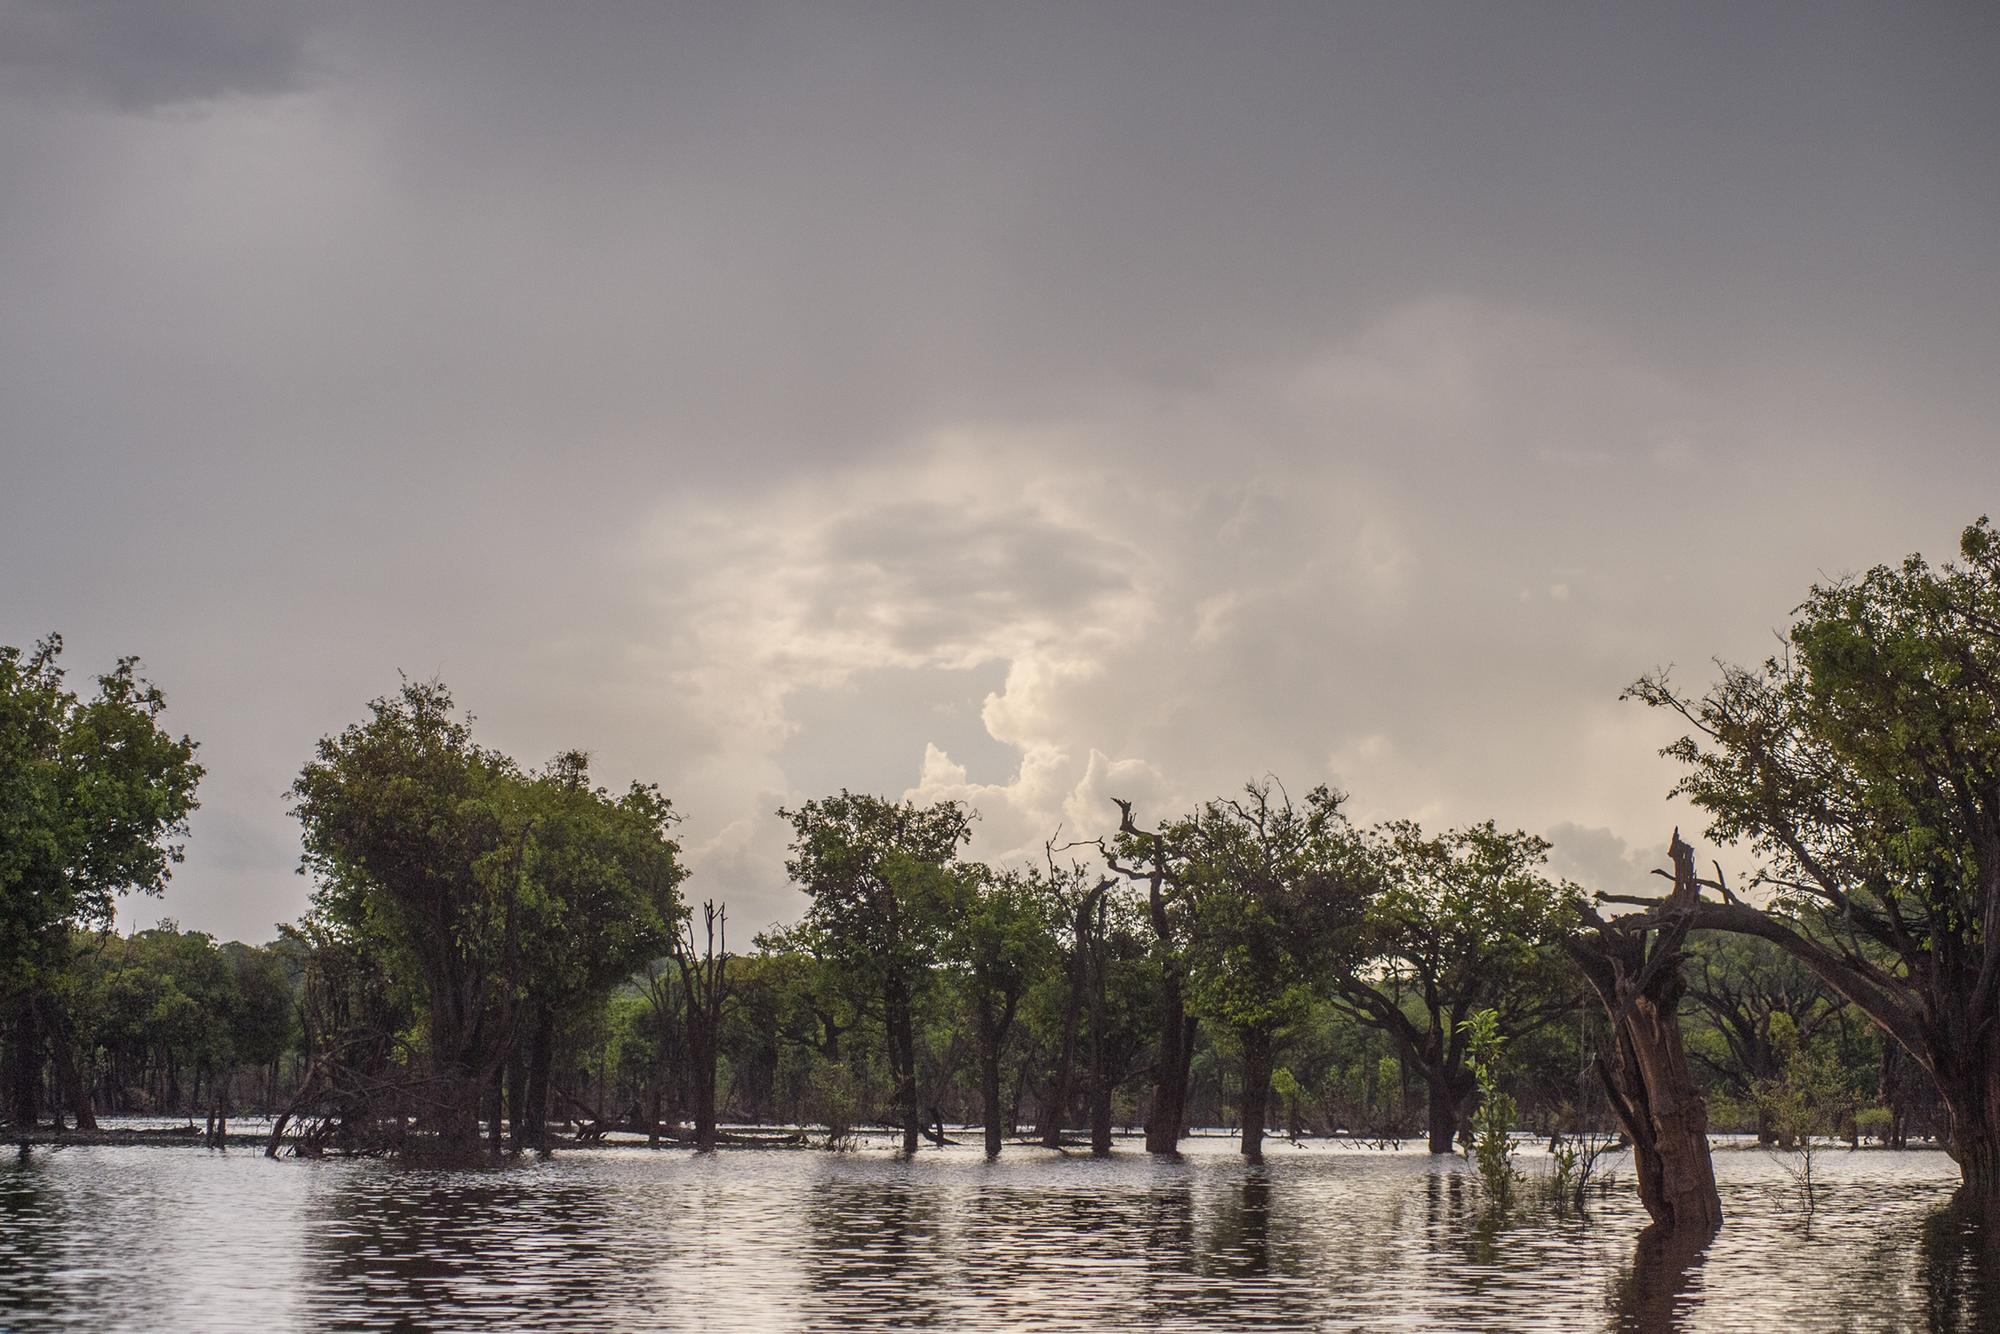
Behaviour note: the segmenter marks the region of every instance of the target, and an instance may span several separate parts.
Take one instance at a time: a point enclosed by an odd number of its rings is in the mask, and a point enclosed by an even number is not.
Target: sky
[[[1330,782],[1358,820],[1497,821],[1551,838],[1553,867],[1595,889],[1634,890],[1691,811],[1669,800],[1668,720],[1618,696],[1639,673],[1670,666],[1687,685],[1770,652],[1808,586],[1918,551],[1941,559],[2000,493],[2000,14],[1984,5],[1122,4],[344,4],[0,1],[0,644],[61,632],[77,681],[137,653],[208,770],[182,864],[163,899],[128,901],[122,915],[261,941],[308,905],[286,790],[315,745],[408,677],[447,681],[483,741],[531,764],[582,747],[601,782],[657,781],[682,811],[690,897],[725,900],[740,933],[799,915],[778,808],[841,788],[976,806],[975,855],[1010,862],[1106,830],[1118,796],[1157,819],[1269,773],[1295,793]]]

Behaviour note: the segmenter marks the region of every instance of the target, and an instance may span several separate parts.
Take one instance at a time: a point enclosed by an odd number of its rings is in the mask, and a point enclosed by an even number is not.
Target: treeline
[[[1812,1133],[1939,1134],[1979,1209],[2000,1212],[2000,539],[1984,519],[1963,533],[1960,565],[1909,561],[1811,590],[1779,656],[1690,695],[1656,672],[1627,693],[1683,722],[1678,789],[1763,866],[1752,886],[1700,875],[1693,849],[1675,837],[1671,895],[1583,891],[1548,874],[1542,840],[1489,823],[1437,833],[1404,821],[1357,828],[1327,787],[1294,796],[1270,779],[1180,813],[1119,809],[1115,833],[1049,848],[1036,866],[993,867],[968,858],[972,812],[840,792],[783,811],[801,917],[733,958],[721,908],[689,909],[672,805],[651,785],[607,792],[574,752],[534,769],[477,743],[441,683],[410,683],[318,748],[291,790],[315,890],[310,913],[284,940],[296,1081],[279,1119],[299,1147],[458,1153],[547,1146],[550,1119],[713,1145],[725,1118],[895,1129],[908,1151],[957,1119],[981,1124],[991,1153],[1014,1131],[1107,1151],[1116,1126],[1142,1124],[1149,1150],[1170,1152],[1192,1122],[1234,1120],[1253,1158],[1269,1125],[1425,1140],[1440,1152],[1462,1137],[1482,1094],[1545,1129],[1593,1120],[1596,1089],[1635,1148],[1649,1211],[1718,1221],[1703,1132],[1712,1124],[1751,1127],[1777,1139]],[[175,1004],[136,1028],[93,1008],[114,895],[162,888],[200,776],[192,743],[159,729],[160,694],[123,661],[87,700],[65,687],[56,640],[0,654],[0,969],[9,1102],[16,1125],[33,1126],[50,1098],[80,1110],[104,1097],[240,1096],[244,1068],[265,1069],[273,1025],[252,1035],[191,965],[179,996],[212,995],[213,1045],[162,1039]]]
[[[945,1125],[980,1125],[992,1153],[1010,1136],[1108,1151],[1114,1132],[1153,1124],[1162,1084],[1182,1108],[1172,1139],[1194,1126],[1239,1126],[1253,1154],[1264,1131],[1427,1142],[1441,1152],[1469,1133],[1474,1091],[1463,1019],[1491,1010],[1508,1045],[1503,1080],[1528,1129],[1551,1135],[1612,1128],[1594,1069],[1606,1029],[1554,938],[1570,929],[1576,890],[1542,874],[1543,842],[1485,826],[1431,838],[1407,823],[1356,832],[1323,789],[1296,805],[1267,783],[1151,832],[1049,856],[1041,868],[1008,873],[959,859],[967,813],[843,794],[793,811],[795,872],[811,899],[804,920],[731,957],[718,909],[659,957],[564,1006],[519,986],[526,1024],[494,1012],[487,1129],[505,1123],[509,1143],[543,1143],[550,1113],[590,1136],[618,1128],[672,1141],[715,1142],[718,1122],[943,1136]],[[302,928],[259,948],[165,926],[130,936],[79,932],[47,997],[48,1100],[89,1129],[96,1114],[303,1114],[310,1146],[380,1147],[439,1130],[438,1071],[421,972],[360,932],[339,931],[326,901]],[[1754,1131],[1770,1142],[1812,1132],[1895,1142],[1939,1130],[1934,1096],[1861,1015],[1777,949],[1757,941],[1714,935],[1690,949],[1687,1039],[1717,1129]],[[1166,1022],[1186,1059],[1182,1086],[1158,1062]],[[398,723],[425,719],[438,694],[426,686]],[[1152,908],[1176,935],[1163,950]]]

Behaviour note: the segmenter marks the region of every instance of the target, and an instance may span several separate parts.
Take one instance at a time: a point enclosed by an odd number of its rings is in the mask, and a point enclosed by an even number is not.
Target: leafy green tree
[[[108,927],[116,897],[131,890],[158,895],[178,861],[201,772],[188,737],[174,738],[159,726],[166,700],[160,690],[140,676],[137,658],[125,658],[97,681],[97,693],[87,699],[67,688],[59,661],[63,642],[53,634],[28,651],[0,646],[0,993],[7,1014],[10,1109],[17,1125],[32,1126],[40,1117],[46,994],[66,965],[72,930]],[[88,1092],[71,1070],[67,1097],[81,1118],[90,1119]]]
[[[531,1016],[521,1132],[526,1142],[540,1145],[556,1025],[594,1007],[642,962],[667,952],[680,917],[678,848],[670,836],[675,814],[655,788],[638,783],[619,798],[591,785],[582,753],[566,753],[540,773],[526,773],[508,757],[477,745],[442,683],[413,683],[370,705],[371,718],[323,741],[294,786],[295,812],[304,825],[305,864],[318,878],[312,915],[337,940],[356,943],[422,996],[428,1073],[424,1114],[438,1149],[454,1155],[477,1149],[481,1100],[491,1094],[498,1137],[500,1074],[519,1041],[523,1011]]]
[[[526,1060],[516,1106],[516,1144],[542,1148],[555,1038],[559,1027],[602,1005],[612,991],[644,965],[673,951],[686,913],[678,890],[686,875],[672,831],[679,819],[670,802],[653,785],[634,783],[618,797],[591,783],[586,754],[566,751],[539,772],[514,781],[505,820],[517,853],[512,864],[493,868],[506,881],[510,904],[502,966],[510,990],[501,1013],[518,1015],[524,1041]]]
[[[1189,997],[1194,1013],[1231,1033],[1242,1052],[1241,1153],[1260,1162],[1277,1035],[1307,1012],[1315,991],[1330,973],[1353,967],[1360,942],[1358,931],[1372,878],[1359,842],[1340,810],[1341,797],[1322,785],[1297,804],[1274,781],[1248,784],[1241,797],[1212,801],[1166,829],[1165,837],[1180,859],[1179,891],[1190,909]]]
[[[1786,651],[1755,669],[1728,666],[1707,694],[1684,695],[1663,672],[1641,679],[1629,693],[1680,716],[1690,731],[1664,752],[1686,767],[1677,789],[1709,813],[1714,838],[1746,842],[1766,861],[1757,883],[1777,896],[1761,908],[1730,893],[1719,876],[1703,886],[1723,897],[1690,908],[1694,926],[1762,937],[1789,952],[1862,1010],[1934,1078],[1949,1116],[1951,1144],[1968,1198],[1981,1212],[2000,1212],[2000,983],[2000,536],[1983,517],[1961,535],[1961,563],[1932,567],[1918,555],[1855,578],[1812,587],[1789,632]]]
[[[827,1126],[832,1142],[846,1139],[856,1111],[856,1076],[851,1066],[855,1045],[849,1037],[863,1022],[862,1009],[867,1001],[855,979],[839,969],[819,932],[806,924],[760,932],[753,942],[757,951],[736,967],[734,1022],[726,1038],[738,1068],[768,1069],[773,1098],[784,1098],[791,1122],[817,1121]]]
[[[1477,1011],[1491,1009],[1502,1041],[1524,1036],[1574,1007],[1577,989],[1573,972],[1553,947],[1574,927],[1581,894],[1574,886],[1553,880],[1542,871],[1549,844],[1526,833],[1502,831],[1490,822],[1432,837],[1405,820],[1378,827],[1371,836],[1380,887],[1368,905],[1363,966],[1339,971],[1333,977],[1333,996],[1360,1022],[1383,1029],[1395,1039],[1407,1063],[1427,1083],[1429,1145],[1432,1153],[1447,1153],[1477,1094],[1476,1078],[1467,1063],[1467,1019]]]
[[[916,1074],[916,1007],[938,959],[944,934],[943,891],[971,830],[971,816],[954,801],[925,806],[843,792],[808,802],[796,810],[778,812],[794,827],[787,872],[811,899],[805,922],[824,944],[830,959],[875,997],[885,1029],[894,1090],[892,1096],[907,1155],[915,1152],[923,1124]]]
[[[397,694],[372,701],[369,719],[323,740],[293,786],[294,812],[304,826],[304,862],[317,878],[313,913],[336,929],[363,938],[391,964],[415,977],[425,1000],[426,1038],[433,1082],[426,1121],[445,1152],[469,1153],[478,1147],[480,1101],[500,1049],[492,1030],[503,995],[506,956],[518,943],[523,828],[517,814],[522,776],[511,759],[473,743],[469,721],[456,717],[449,690],[440,682],[406,682]]]
[[[959,986],[972,1017],[977,1053],[985,1152],[990,1159],[999,1156],[1006,1127],[1001,1097],[1001,1071],[1022,999],[1032,984],[1052,967],[1057,953],[1053,934],[1056,900],[1048,882],[1037,872],[994,872],[982,865],[960,867],[948,888],[949,914],[944,943],[944,958],[959,974]]]

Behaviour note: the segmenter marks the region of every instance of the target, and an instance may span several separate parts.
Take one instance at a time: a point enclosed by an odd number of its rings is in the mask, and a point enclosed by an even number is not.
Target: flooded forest
[[[490,1288],[554,1325],[711,1324],[923,1310],[972,1323],[1056,1327],[1080,1312],[1168,1326],[1458,1319],[1489,1302],[1507,1324],[1724,1327],[1719,1291],[1768,1320],[1842,1301],[1881,1320],[1969,1330],[1992,1318],[2000,1171],[2000,545],[1984,519],[1965,530],[1957,562],[1910,561],[1811,589],[1780,656],[1691,690],[1662,673],[1638,678],[1627,694],[1686,725],[1670,754],[1713,839],[1755,851],[1761,871],[1734,884],[1678,830],[1656,880],[1586,887],[1551,875],[1544,839],[1489,822],[1445,829],[1349,819],[1347,795],[1265,776],[1180,812],[1116,803],[1092,838],[1052,831],[1039,862],[992,866],[969,857],[976,810],[841,791],[780,808],[798,917],[733,940],[724,891],[688,876],[666,793],[598,786],[582,750],[533,766],[486,747],[443,682],[410,680],[305,758],[289,794],[314,888],[311,911],[267,944],[220,943],[197,930],[112,928],[120,895],[165,893],[203,776],[195,742],[165,728],[165,696],[128,658],[81,691],[65,676],[60,639],[0,651],[0,938],[7,1131],[19,1150],[0,1183],[2,1318],[98,1327],[123,1298],[64,1295],[64,1239],[147,1210],[146,1231],[248,1227],[314,1272],[283,1295],[316,1319],[348,1309],[347,1283],[434,1283],[475,1305]],[[160,1300],[184,1274],[140,1262],[131,1301]],[[421,1318],[427,1298],[389,1296],[366,1320]],[[672,1295],[699,1273],[731,1295]]]

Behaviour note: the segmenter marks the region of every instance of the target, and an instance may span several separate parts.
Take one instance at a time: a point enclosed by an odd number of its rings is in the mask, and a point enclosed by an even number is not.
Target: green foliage
[[[1379,888],[1366,904],[1361,955],[1366,965],[1333,973],[1334,995],[1357,1020],[1389,1033],[1412,1068],[1425,1076],[1434,1102],[1442,1096],[1448,1105],[1431,1109],[1432,1136],[1448,1135],[1460,1108],[1474,1094],[1474,1081],[1466,1064],[1466,1017],[1490,1009],[1500,1036],[1520,1039],[1575,1006],[1575,975],[1555,944],[1576,925],[1582,895],[1576,886],[1550,878],[1542,868],[1550,845],[1527,833],[1502,831],[1490,822],[1431,837],[1413,822],[1398,821],[1372,829],[1367,846]]]
[[[108,927],[117,895],[130,891],[160,894],[181,851],[202,768],[194,761],[195,743],[168,735],[158,724],[166,703],[160,690],[139,675],[137,658],[125,658],[97,681],[97,693],[88,699],[67,688],[60,663],[62,640],[53,634],[29,651],[0,646],[0,993],[32,986],[40,969],[60,966],[70,930]]]
[[[1836,1044],[1829,1040],[1801,1041],[1788,1024],[1780,1024],[1778,1041],[1783,1060],[1783,1075],[1760,1082],[1756,1092],[1757,1103],[1775,1129],[1785,1165],[1799,1189],[1808,1214],[1816,1207],[1818,1190],[1817,1161],[1821,1138],[1834,1134],[1854,1115],[1859,1099],[1840,1061]]]
[[[1660,673],[1639,680],[1629,694],[1680,715],[1690,731],[1663,752],[1686,766],[1676,789],[1708,812],[1714,837],[1750,844],[1766,863],[1759,880],[1776,894],[1771,910],[1738,902],[1704,909],[1705,923],[1772,939],[1833,982],[1937,1080],[1967,1184],[1983,1199],[2000,1202],[2000,1103],[1991,1097],[1990,1072],[2000,1060],[2000,988],[1994,987],[2000,922],[2000,686],[2000,539],[1984,517],[1962,532],[1961,563],[1932,567],[1919,556],[1810,590],[1788,635],[1787,650],[1754,669],[1729,666],[1706,695],[1685,697]]]
[[[1189,909],[1189,1000],[1193,1012],[1239,1030],[1275,1030],[1301,1016],[1328,973],[1354,964],[1363,907],[1370,884],[1360,845],[1339,807],[1343,798],[1325,786],[1315,787],[1299,805],[1269,782],[1248,785],[1240,798],[1213,801],[1162,831],[1181,868],[1176,889]]]
[[[1475,1012],[1459,1025],[1466,1037],[1467,1063],[1476,1080],[1479,1100],[1473,1116],[1474,1138],[1471,1155],[1490,1200],[1501,1209],[1511,1203],[1520,1176],[1513,1164],[1514,1148],[1510,1134],[1518,1111],[1514,1099],[1500,1088],[1500,1062],[1507,1040],[1500,1030],[1498,1013],[1490,1008]]]
[[[295,812],[304,827],[305,864],[317,877],[311,920],[325,937],[378,962],[382,973],[422,998],[423,1046],[440,1085],[438,1122],[444,1139],[461,1148],[476,1131],[476,1098],[487,1075],[504,1064],[520,1037],[523,1011],[532,1007],[540,1042],[560,1021],[573,1020],[646,962],[668,951],[682,914],[674,811],[655,788],[638,783],[618,798],[590,783],[584,755],[566,752],[540,772],[523,771],[511,758],[477,745],[443,684],[408,682],[398,694],[372,702],[368,719],[322,741],[294,785]]]
[[[959,850],[970,837],[971,816],[953,801],[923,807],[843,791],[836,796],[809,801],[795,811],[779,811],[795,831],[786,868],[810,900],[804,924],[834,965],[861,982],[880,1007],[894,1086],[893,1100],[903,1129],[905,1152],[914,1151],[920,1126],[917,1081],[919,1006],[949,936],[953,909],[976,891],[971,870],[958,864]],[[1003,966],[1004,945],[995,945],[994,966]]]
[[[963,890],[949,874],[971,832],[971,816],[955,802],[922,807],[843,791],[836,796],[809,801],[795,810],[778,812],[793,826],[794,836],[786,869],[810,900],[805,923],[847,972],[914,989],[941,951],[950,902]]]

